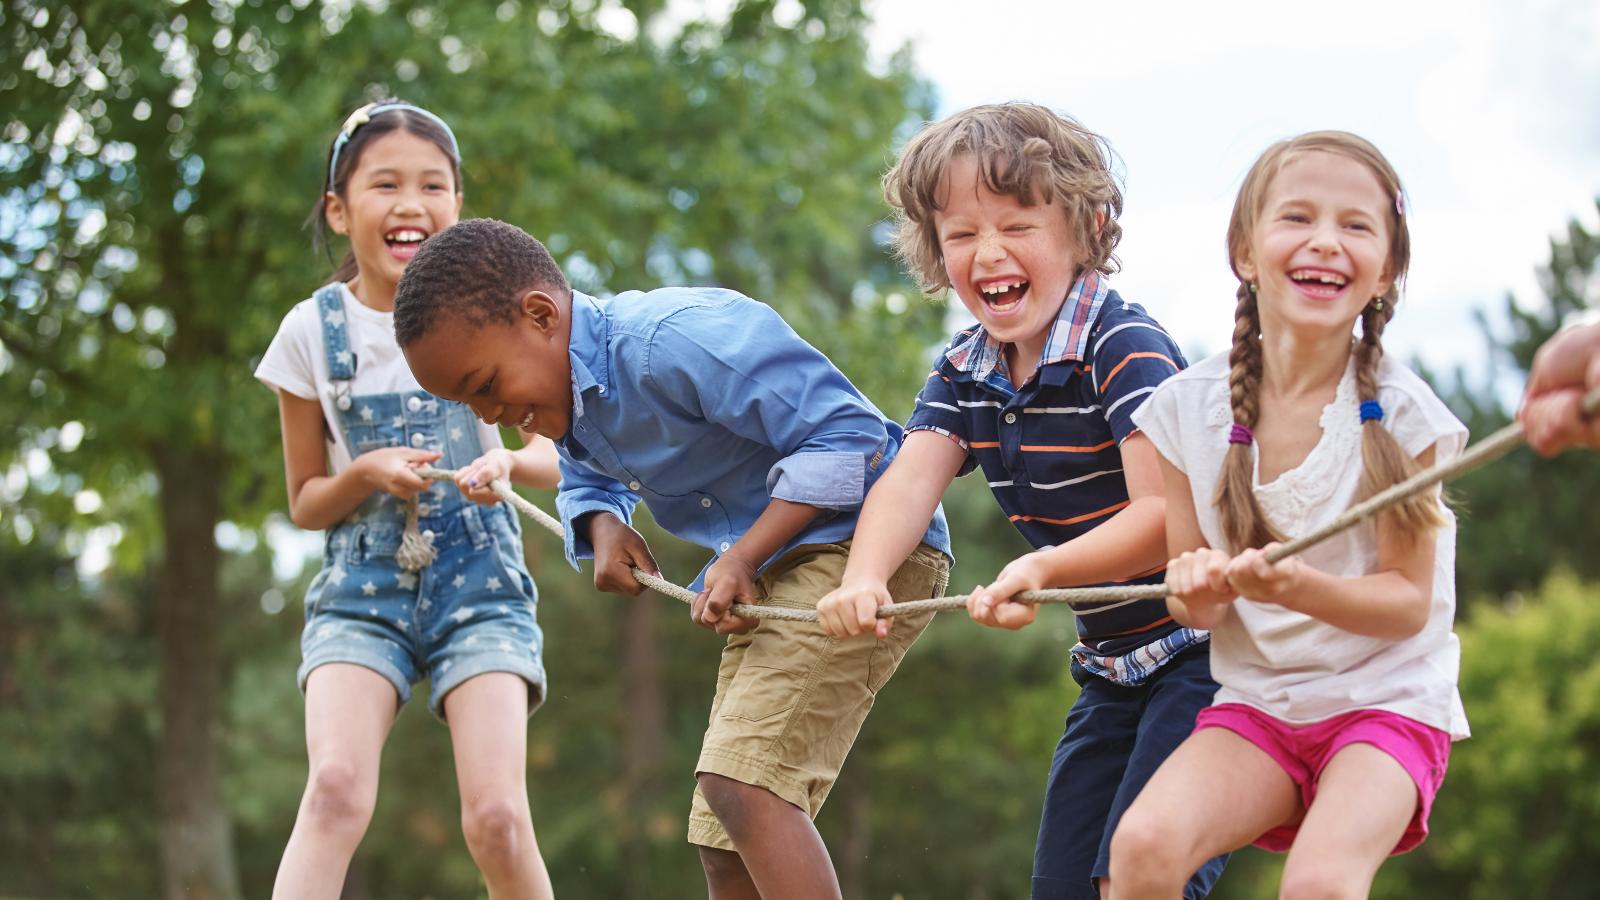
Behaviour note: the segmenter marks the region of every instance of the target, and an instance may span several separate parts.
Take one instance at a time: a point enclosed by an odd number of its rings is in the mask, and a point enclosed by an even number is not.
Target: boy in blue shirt
[[[594,557],[597,589],[638,595],[630,568],[658,571],[646,543],[628,524],[641,498],[667,531],[712,550],[715,556],[690,587],[702,591],[691,612],[695,622],[728,635],[697,773],[688,840],[698,846],[712,897],[834,897],[840,892],[826,849],[812,824],[873,701],[930,616],[903,623],[892,643],[830,637],[815,623],[740,619],[727,612],[734,602],[808,608],[839,583],[859,504],[899,450],[902,434],[822,354],[806,343],[770,308],[730,290],[671,287],[600,300],[572,290],[543,245],[512,225],[468,219],[428,239],[406,268],[395,297],[395,334],[419,383],[436,395],[469,403],[484,420],[543,434],[556,441],[563,475],[557,503],[566,528],[568,560]],[[888,582],[891,595],[904,600],[941,595],[948,577],[949,539],[941,511],[934,509]]]
[[[1073,121],[1034,104],[972,107],[914,136],[886,180],[886,196],[899,211],[898,250],[926,291],[953,290],[979,323],[957,334],[942,352],[916,402],[903,451],[864,505],[842,586],[818,604],[819,617],[829,634],[893,633],[876,617],[888,576],[912,548],[952,479],[981,467],[1002,510],[1036,550],[1008,564],[990,585],[972,590],[968,612],[982,624],[1015,629],[1032,622],[1038,607],[1010,600],[1018,592],[1046,587],[1116,583],[1160,584],[1167,559],[1162,475],[1155,449],[1133,426],[1131,416],[1155,386],[1185,365],[1178,348],[1157,322],[1109,288],[1122,201],[1104,140]],[[1109,842],[1120,816],[1164,758],[1187,736],[1218,688],[1210,678],[1207,633],[1178,626],[1159,598],[1080,610],[1070,669],[1081,689],[1052,760],[1035,854],[1033,898],[1093,898],[1109,895]],[[1203,897],[1223,867],[1218,857],[1194,876],[1185,896]]]

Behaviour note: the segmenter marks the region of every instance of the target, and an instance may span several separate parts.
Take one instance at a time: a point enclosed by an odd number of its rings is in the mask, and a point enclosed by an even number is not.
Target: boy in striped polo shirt
[[[989,586],[974,589],[968,612],[983,625],[1015,629],[1034,621],[1036,606],[1010,600],[1016,593],[1037,588],[1114,583],[1161,584],[1167,557],[1162,477],[1155,449],[1132,423],[1132,414],[1159,383],[1186,365],[1174,341],[1154,319],[1109,288],[1122,203],[1106,142],[1071,119],[1030,103],[974,107],[931,126],[912,139],[885,180],[887,198],[898,210],[897,250],[928,292],[951,288],[979,323],[958,333],[942,352],[918,398],[901,453],[872,490],[861,513],[842,584],[817,607],[825,631],[842,636],[873,629],[886,636],[891,620],[876,620],[876,608],[889,601],[886,580],[916,544],[951,480],[980,467],[1003,511],[1036,550],[1008,564]],[[1036,898],[1092,898],[1108,895],[1109,841],[1121,814],[1165,757],[1186,737],[1217,689],[1209,674],[1208,634],[1175,624],[1162,600],[1143,600],[1079,611],[1070,672],[1081,688],[1052,759],[1035,856],[1031,895]],[[1185,896],[1205,896],[1223,866],[1220,856],[1195,873]]]

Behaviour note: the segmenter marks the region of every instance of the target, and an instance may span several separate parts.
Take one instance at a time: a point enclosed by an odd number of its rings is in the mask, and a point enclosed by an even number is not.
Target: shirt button
[[[602,395],[606,393],[606,387],[603,385],[599,385],[597,388],[597,393],[602,394]]]
[[[422,401],[416,397],[411,397],[407,404],[409,409],[414,412],[420,410],[422,406]]]
[[[730,546],[729,542],[722,542],[719,546],[719,551],[724,553],[728,551]]]
[[[704,508],[710,509],[712,505],[712,500],[707,497],[703,497],[700,501],[700,505]]]
[[[1015,413],[1007,413],[1004,418],[1005,422],[1008,424],[1015,424],[1017,418]]]
[[[351,397],[342,395],[336,399],[335,404],[338,409],[342,411],[346,411],[350,409],[352,405]]]
[[[635,480],[628,483],[629,490],[637,492],[641,489],[641,483]]]
[[[424,435],[420,433],[414,433],[410,439],[411,446],[418,448],[422,447],[425,441]]]

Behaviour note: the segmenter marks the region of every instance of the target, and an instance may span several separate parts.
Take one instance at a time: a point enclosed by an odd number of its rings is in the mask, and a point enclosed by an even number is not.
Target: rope
[[[1451,480],[1500,458],[1526,441],[1521,423],[1513,422],[1472,446],[1455,459],[1434,466],[1359,503],[1325,525],[1304,536],[1282,544],[1266,555],[1268,562],[1279,562],[1373,517],[1379,513],[1445,481]],[[1062,604],[1083,608],[1144,599],[1162,599],[1168,594],[1164,585],[1130,585],[1036,590],[1018,593],[1013,600],[1037,604]],[[565,541],[565,531],[559,521],[512,490],[507,480],[493,482],[490,489],[520,512]],[[967,595],[953,595],[945,597],[886,604],[877,610],[878,618],[966,608]],[[730,611],[741,617],[815,622],[816,611],[734,603]],[[630,570],[639,584],[690,605],[698,597],[694,592],[634,567]],[[1585,395],[1580,406],[1583,417],[1591,418],[1600,412],[1600,387]],[[453,480],[455,471],[423,465],[417,469],[418,476],[432,480]],[[415,516],[408,516],[407,531],[415,529]]]

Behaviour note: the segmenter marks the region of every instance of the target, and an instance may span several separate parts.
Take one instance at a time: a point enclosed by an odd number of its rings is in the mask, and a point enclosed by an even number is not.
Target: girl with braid
[[[1467,431],[1419,377],[1384,355],[1380,339],[1395,310],[1410,255],[1403,190],[1390,164],[1368,141],[1344,132],[1314,132],[1269,147],[1247,174],[1230,219],[1227,250],[1239,283],[1232,348],[1164,382],[1134,417],[1159,452],[1166,486],[1169,608],[1178,622],[1210,630],[1216,701],[1198,715],[1195,730],[1161,766],[1121,821],[1111,844],[1111,880],[1114,898],[1173,898],[1204,860],[1247,844],[1288,853],[1280,896],[1365,896],[1382,860],[1420,844],[1453,741],[1469,736],[1457,689],[1459,646],[1454,633],[1454,518],[1436,491],[1419,496],[1294,557],[1268,562],[1275,543],[1313,531],[1364,498],[1463,450]]]

